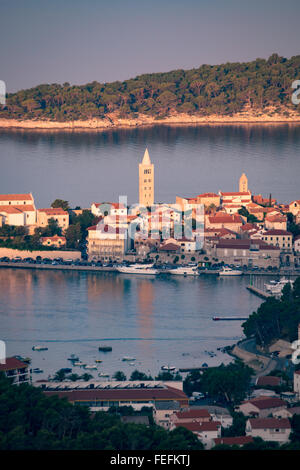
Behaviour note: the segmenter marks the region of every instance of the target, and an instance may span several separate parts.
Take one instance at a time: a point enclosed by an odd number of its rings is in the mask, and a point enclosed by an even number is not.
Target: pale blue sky
[[[142,0],[0,0],[0,78],[6,82],[8,92],[44,83],[62,83],[67,81],[73,84],[83,84],[95,80],[102,82],[127,79],[142,73],[165,71],[181,68],[189,69],[205,63],[210,64],[224,63],[228,61],[246,61],[261,57],[266,58],[274,52],[287,57],[299,54],[299,32],[300,4],[299,0]]]

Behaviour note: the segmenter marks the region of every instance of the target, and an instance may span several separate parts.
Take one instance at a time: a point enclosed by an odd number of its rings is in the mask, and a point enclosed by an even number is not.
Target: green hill
[[[267,59],[259,59],[244,63],[228,63],[220,65],[204,65],[191,70],[176,70],[164,73],[145,74],[123,82],[102,83],[94,82],[80,86],[68,84],[43,84],[30,89],[20,91],[8,95],[6,107],[0,109],[0,118],[37,120],[67,121],[97,119],[113,116],[124,118],[136,118],[141,114],[157,119],[179,113],[201,116],[208,116],[214,114],[229,116],[242,111],[253,113],[267,113],[271,115],[282,114],[288,118],[290,112],[300,114],[300,107],[291,103],[291,96],[294,91],[291,87],[293,81],[300,78],[300,55],[287,59],[274,54]]]

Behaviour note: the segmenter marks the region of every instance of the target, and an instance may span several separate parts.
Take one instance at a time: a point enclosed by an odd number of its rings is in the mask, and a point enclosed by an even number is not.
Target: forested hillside
[[[95,81],[81,86],[65,84],[43,84],[27,90],[22,90],[7,96],[7,106],[0,110],[0,118],[38,120],[70,121],[77,120],[102,119],[111,115],[116,115],[121,118],[136,118],[140,115],[147,115],[157,119],[179,113],[201,116],[215,114],[229,116],[242,111],[258,113],[281,114],[288,117],[291,111],[300,115],[300,106],[291,103],[291,96],[294,91],[291,87],[293,81],[300,78],[300,55],[287,59],[274,54],[268,58],[245,63],[228,63],[220,65],[204,65],[191,70],[176,70],[165,73],[146,74],[126,81],[101,84]]]

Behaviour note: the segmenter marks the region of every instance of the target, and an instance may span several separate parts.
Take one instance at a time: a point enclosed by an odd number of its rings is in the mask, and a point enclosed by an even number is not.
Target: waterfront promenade
[[[0,261],[0,268],[30,269],[45,270],[56,270],[79,271],[102,272],[118,272],[116,266],[103,266],[89,265],[67,264],[50,264],[23,262],[6,262]],[[299,276],[300,274],[300,269],[296,270],[287,270],[285,267],[275,272],[264,271],[248,270],[243,270],[243,275],[252,276]],[[219,270],[215,269],[199,269],[199,275],[219,275]],[[166,269],[158,269],[161,274],[166,274]],[[249,286],[249,290],[255,290],[255,286]],[[258,291],[260,289],[256,289]]]

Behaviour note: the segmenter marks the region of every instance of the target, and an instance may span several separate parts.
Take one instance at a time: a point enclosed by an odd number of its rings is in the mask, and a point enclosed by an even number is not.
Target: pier
[[[250,284],[247,287],[247,289],[256,295],[264,299],[266,299],[273,296],[271,294],[267,292],[263,289],[257,287]]]

